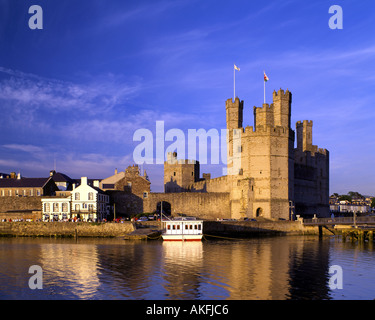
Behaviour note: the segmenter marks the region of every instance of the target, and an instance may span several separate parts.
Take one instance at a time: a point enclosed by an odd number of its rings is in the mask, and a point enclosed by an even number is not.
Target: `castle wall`
[[[180,213],[205,219],[231,218],[230,207],[230,200],[229,193],[200,193],[182,192],[180,193],[150,193],[147,199],[144,199],[143,204],[143,209],[145,213],[153,213],[157,208],[158,202],[165,201],[171,203],[171,214],[175,216]]]
[[[327,150],[322,153],[317,153],[303,152],[297,149],[295,151],[295,200],[296,214],[306,217],[310,217],[315,214],[319,217],[329,217],[329,154]]]
[[[42,210],[42,206],[41,197],[39,196],[17,197],[13,196],[15,197],[0,197],[0,212],[15,211],[40,211]]]
[[[224,176],[216,178],[203,180],[190,184],[186,186],[186,190],[189,192],[230,192],[231,186],[229,183],[229,179],[231,179],[227,176]]]

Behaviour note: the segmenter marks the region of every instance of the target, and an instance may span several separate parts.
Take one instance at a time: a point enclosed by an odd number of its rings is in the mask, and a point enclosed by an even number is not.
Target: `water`
[[[357,299],[366,300],[375,298],[375,275],[372,243],[361,244],[348,242],[344,243],[338,238],[326,238],[320,241],[317,237],[272,237],[260,239],[211,241],[193,243],[186,243],[154,241],[127,241],[115,239],[69,239],[19,238],[0,238],[0,299],[107,299],[174,299],[211,299],[218,300],[227,299],[274,300],[307,299],[327,300],[334,299]],[[31,276],[28,272],[30,265],[39,265],[43,271],[43,289],[30,290],[28,283]],[[329,289],[329,269],[330,265],[339,265],[343,271],[343,289]]]

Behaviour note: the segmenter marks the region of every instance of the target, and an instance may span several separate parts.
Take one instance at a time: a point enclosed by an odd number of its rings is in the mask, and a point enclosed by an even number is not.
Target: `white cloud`
[[[47,109],[48,111],[59,112],[69,110],[80,111],[84,111],[90,115],[93,115],[107,111],[122,102],[128,97],[137,93],[140,88],[140,83],[130,85],[119,76],[111,74],[97,77],[89,82],[85,83],[76,83],[46,78],[0,67],[0,72],[9,76],[0,82],[0,99],[8,103],[13,109],[24,112],[26,111],[33,113],[41,109]]]
[[[25,152],[32,153],[40,153],[44,151],[41,147],[33,145],[15,144],[7,144],[2,146],[9,149],[11,149]]]

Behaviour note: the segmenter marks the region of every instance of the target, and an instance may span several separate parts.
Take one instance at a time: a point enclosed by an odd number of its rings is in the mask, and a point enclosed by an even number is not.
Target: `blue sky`
[[[252,1],[185,0],[177,1],[72,0],[56,1],[0,0],[0,112],[1,116],[0,139],[0,172],[20,171],[25,177],[46,177],[56,161],[56,169],[72,177],[104,178],[113,174],[115,168],[122,170],[133,163],[133,151],[138,142],[133,142],[133,133],[141,127],[155,131],[155,121],[165,120],[165,129],[178,128],[185,132],[189,129],[225,129],[225,100],[233,96],[233,62],[242,69],[236,75],[236,93],[244,102],[244,126],[253,124],[252,110],[263,103],[263,69],[271,80],[267,84],[267,102],[271,102],[273,89],[288,89],[293,93],[292,126],[299,120],[313,120],[313,143],[330,151],[330,192],[346,193],[352,191],[375,195],[374,144],[375,58],[375,3],[371,1]],[[43,30],[31,30],[28,26],[30,4],[40,5],[43,10]],[[343,10],[343,30],[331,30],[328,25],[330,5],[339,4]],[[152,184],[152,191],[162,191],[163,165],[145,165]],[[212,172],[212,176],[221,176],[222,165],[203,165],[200,172]]]

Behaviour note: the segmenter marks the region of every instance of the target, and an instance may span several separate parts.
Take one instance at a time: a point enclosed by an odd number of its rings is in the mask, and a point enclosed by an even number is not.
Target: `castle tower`
[[[164,188],[166,193],[173,192],[184,192],[186,187],[191,184],[198,181],[200,173],[199,161],[183,159],[177,160],[177,152],[168,152],[167,157],[167,161],[164,162]]]
[[[315,214],[319,217],[329,217],[330,212],[329,209],[329,151],[312,144],[312,133],[313,121],[304,120],[296,122],[297,140],[297,147],[295,150],[295,204],[296,212],[303,217],[310,218]]]
[[[294,176],[294,133],[290,126],[291,102],[291,92],[280,89],[279,91],[273,93],[273,102],[271,105],[263,104],[262,107],[254,107],[254,131],[252,127],[246,127],[242,135],[241,143],[243,147],[242,149],[241,162],[243,173],[242,179],[253,179],[253,183],[251,187],[252,199],[247,210],[248,216],[256,218],[261,216],[266,218],[279,219],[277,218],[289,219],[290,215],[290,202],[294,200],[294,188],[293,184]]]

